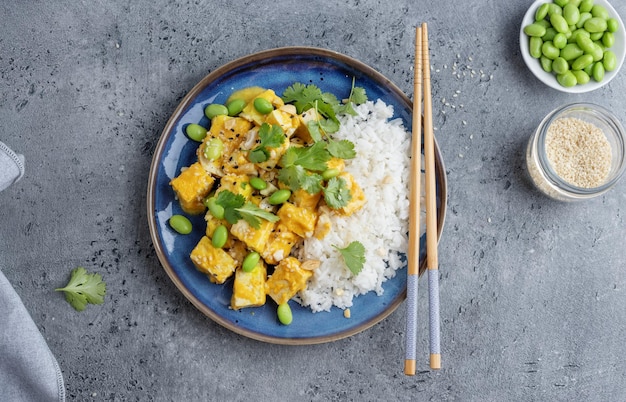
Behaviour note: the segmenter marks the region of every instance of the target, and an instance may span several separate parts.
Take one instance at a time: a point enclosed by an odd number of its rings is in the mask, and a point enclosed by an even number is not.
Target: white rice
[[[341,130],[334,135],[333,139],[346,139],[354,142],[357,157],[346,161],[346,170],[351,173],[364,192],[367,201],[364,207],[351,216],[345,217],[334,213],[331,218],[332,230],[321,241],[315,238],[306,238],[301,253],[301,259],[316,259],[321,261],[320,267],[316,269],[306,289],[299,294],[300,303],[311,308],[313,312],[328,311],[334,306],[344,309],[351,307],[354,297],[372,291],[382,296],[384,282],[395,276],[397,270],[406,264],[399,255],[407,253],[408,241],[410,150],[411,134],[406,132],[401,119],[388,120],[393,116],[393,107],[379,100],[375,102],[370,101],[355,108],[359,116],[341,116]],[[355,277],[346,266],[341,255],[333,246],[346,247],[351,241],[359,241],[364,245],[366,252],[366,261],[362,271]]]

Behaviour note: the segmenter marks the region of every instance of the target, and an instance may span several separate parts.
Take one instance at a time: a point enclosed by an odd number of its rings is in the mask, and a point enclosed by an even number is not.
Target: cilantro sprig
[[[267,123],[263,123],[259,129],[258,136],[259,134],[260,144],[249,152],[248,159],[253,163],[261,163],[266,161],[269,159],[270,155],[268,148],[276,148],[281,146],[285,142],[284,130],[278,125],[270,125]]]
[[[329,180],[326,187],[323,190],[324,195],[324,199],[327,205],[334,209],[342,208],[348,204],[352,197],[344,179],[340,177],[334,177]]]
[[[260,229],[261,219],[272,222],[278,221],[279,217],[267,211],[262,209],[250,202],[246,202],[244,197],[239,194],[235,194],[227,190],[222,190],[217,194],[215,202],[224,208],[224,217],[229,224],[234,224],[241,219],[243,219],[251,226],[256,229]]]
[[[351,272],[356,276],[361,272],[366,261],[365,252],[365,248],[363,244],[357,241],[352,241],[347,247],[343,248],[338,247],[333,245],[333,247],[339,251],[343,258],[346,265]]]
[[[103,304],[106,291],[106,284],[102,279],[101,275],[96,273],[88,273],[86,269],[82,267],[78,267],[72,270],[69,282],[65,287],[55,289],[55,291],[60,291],[64,292],[67,301],[76,311],[82,311],[86,308],[87,304]]]

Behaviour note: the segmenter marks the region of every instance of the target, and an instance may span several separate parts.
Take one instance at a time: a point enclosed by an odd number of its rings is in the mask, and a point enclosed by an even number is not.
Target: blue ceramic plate
[[[210,73],[192,89],[177,108],[165,127],[156,149],[150,171],[148,189],[148,216],[152,240],[162,265],[179,290],[202,312],[218,323],[239,334],[262,341],[281,344],[312,344],[332,341],[355,334],[376,324],[397,308],[406,297],[406,268],[399,270],[396,276],[383,284],[384,294],[379,297],[373,292],[355,298],[349,319],[345,318],[341,309],[334,308],[329,312],[314,313],[292,301],[293,323],[288,326],[281,325],[276,319],[276,307],[271,300],[263,307],[234,311],[229,308],[231,295],[232,281],[222,285],[212,284],[205,275],[196,270],[188,256],[204,233],[206,225],[202,216],[190,217],[195,229],[188,235],[179,235],[168,226],[168,219],[174,214],[183,214],[169,184],[170,180],[179,174],[181,168],[189,165],[196,161],[195,152],[199,144],[188,139],[184,132],[186,124],[195,123],[208,127],[209,123],[203,112],[206,105],[214,102],[223,103],[233,91],[252,86],[271,87],[278,95],[295,82],[315,84],[323,90],[334,93],[339,98],[348,97],[353,76],[357,86],[365,87],[369,100],[381,99],[394,107],[396,117],[403,118],[406,129],[411,130],[412,103],[402,92],[386,78],[369,67],[349,57],[324,49],[295,47],[275,49],[254,54],[234,61]],[[436,147],[439,215],[438,220],[440,236],[445,214],[446,180],[440,153]],[[422,262],[425,253],[422,249]]]

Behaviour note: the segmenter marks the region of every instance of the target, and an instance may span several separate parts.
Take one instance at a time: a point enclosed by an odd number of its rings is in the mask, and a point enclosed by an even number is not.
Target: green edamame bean
[[[262,190],[266,188],[267,188],[267,182],[264,180],[258,177],[253,177],[251,178],[250,178],[249,182],[252,187],[257,190]]]
[[[590,77],[585,71],[581,70],[572,70],[572,74],[576,77],[577,83],[577,84],[582,85],[586,84],[590,81]]]
[[[540,58],[540,62],[543,70],[549,73],[550,73],[553,71],[552,66],[553,61],[550,59],[544,56],[541,56]]]
[[[340,174],[340,170],[335,168],[329,168],[322,172],[322,176],[323,180],[329,180],[334,177],[338,176]]]
[[[274,109],[273,105],[267,99],[263,98],[255,98],[253,103],[254,107],[259,113],[263,114],[267,114],[271,113]]]
[[[579,6],[581,2],[581,0],[570,0],[568,4],[571,4],[577,7],[579,7]]]
[[[599,18],[605,20],[605,21],[610,18],[610,16],[606,8],[598,4],[594,4],[592,7],[591,11],[590,11],[593,17]]]
[[[550,22],[548,20],[544,19],[545,20],[536,21],[533,23],[539,25],[545,28],[546,29],[550,28],[551,26]]]
[[[604,55],[602,61],[604,68],[604,70],[610,72],[610,71],[614,71],[617,67],[617,58],[614,52],[609,50],[608,50],[603,53],[605,54]]]
[[[602,37],[604,32],[596,32],[594,33],[590,33],[590,39],[595,42],[596,41],[601,40]]]
[[[544,3],[536,10],[535,17],[535,21],[541,21],[545,19],[548,14],[549,5],[548,3]]]
[[[245,100],[241,99],[235,99],[227,103],[226,107],[228,111],[228,115],[231,116],[236,116],[240,114],[244,108],[246,104]]]
[[[560,53],[559,49],[555,47],[551,41],[548,41],[543,43],[542,48],[542,54],[547,57],[553,60],[557,58],[558,57]]]
[[[205,114],[207,118],[211,119],[216,116],[221,115],[228,115],[228,110],[225,105],[219,104],[209,104],[205,109]]]
[[[214,248],[223,248],[226,243],[228,239],[228,229],[223,225],[219,225],[214,231],[212,235],[212,244]]]
[[[597,62],[593,65],[592,76],[595,81],[600,82],[604,79],[605,73],[605,71],[604,66],[602,62]]]
[[[579,9],[581,13],[582,13],[591,11],[593,6],[594,0],[583,0],[580,2]]]
[[[530,37],[529,42],[529,52],[532,58],[540,58],[542,55],[542,49],[543,41],[541,38],[535,37]]]
[[[293,322],[293,317],[291,309],[288,303],[283,303],[278,306],[277,311],[277,316],[280,323],[284,325],[289,325]]]
[[[174,215],[169,219],[169,223],[172,229],[173,229],[180,234],[184,234],[183,235],[191,233],[192,229],[192,225],[189,219],[184,216],[180,215]]]
[[[244,259],[242,263],[242,270],[245,272],[252,272],[256,267],[260,260],[260,254],[257,252],[250,252]]]
[[[282,204],[288,200],[291,195],[291,191],[288,189],[280,189],[282,190],[278,190],[271,195],[268,199],[268,203],[272,205],[277,205]]]
[[[210,161],[216,160],[216,159],[220,158],[223,152],[224,146],[223,142],[218,138],[212,138],[206,143],[204,151],[204,156]]]
[[[186,129],[185,129],[187,136],[191,139],[195,141],[200,142],[203,140],[206,135],[207,131],[206,128],[194,123],[187,125]]]
[[[554,38],[552,42],[555,47],[559,49],[563,49],[567,44],[568,39],[567,39],[566,35],[562,33],[558,33]]]
[[[579,9],[575,5],[568,3],[563,8],[563,16],[569,25],[573,25],[577,24],[580,18],[580,13]]]
[[[572,43],[568,44],[562,49],[560,53],[560,57],[561,57],[568,61],[573,60],[579,57],[584,54],[584,51],[575,43]]]
[[[610,18],[608,19],[607,20],[607,30],[612,33],[614,33],[618,31],[619,27],[619,22],[614,18]]]
[[[534,37],[540,37],[544,36],[546,32],[546,28],[536,23],[535,23],[528,25],[524,28],[524,32],[527,36]]]
[[[588,54],[584,54],[576,59],[572,64],[572,66],[571,66],[573,70],[582,70],[586,67],[594,62],[593,57],[592,55]]]
[[[580,48],[581,49],[586,53],[591,53],[594,51],[595,45],[592,40],[588,37],[584,35],[578,35],[576,39],[576,42]]]
[[[585,13],[580,13],[580,16],[578,21],[576,25],[577,28],[581,28],[583,27],[585,22],[592,17],[591,13],[587,12],[583,12]]]
[[[552,27],[551,26],[546,29],[546,33],[540,38],[544,41],[552,41],[558,32]]]
[[[578,35],[584,35],[588,37],[590,37],[590,34],[582,28],[578,28],[572,32],[572,35],[568,39],[568,43],[576,43],[576,39]]]
[[[557,75],[557,82],[564,87],[572,87],[576,85],[577,84],[577,80],[573,73],[569,70],[565,72],[565,73]]]
[[[569,70],[569,65],[567,61],[561,57],[558,57],[553,60],[552,67],[553,71],[557,74],[563,74]]]
[[[608,31],[605,31],[603,35],[601,41],[602,39],[602,43],[605,47],[609,48],[613,46],[615,42],[615,38],[614,34]]]
[[[564,17],[560,14],[552,14],[550,17],[550,21],[552,25],[557,32],[565,33],[569,31],[569,26],[567,22]]]
[[[569,0],[554,0],[554,3],[560,7],[563,7],[569,3]]]
[[[581,71],[583,71],[588,75],[591,77],[592,76],[593,68],[594,64],[592,64],[586,67],[586,68]]]
[[[552,3],[548,3],[549,8],[548,9],[548,16],[551,17],[551,16],[556,14],[561,15],[562,13],[562,8],[556,4]]]
[[[598,17],[593,17],[584,22],[584,29],[592,34],[594,33],[598,33],[606,31],[608,27],[606,19]]]
[[[216,197],[209,197],[204,203],[206,207],[210,210],[209,211],[215,218],[220,219],[224,219],[224,217],[225,211],[223,206],[217,203],[217,201]]]
[[[594,49],[588,54],[592,55],[594,63],[595,62],[602,60],[602,59],[604,55],[604,50],[601,46],[594,43]]]

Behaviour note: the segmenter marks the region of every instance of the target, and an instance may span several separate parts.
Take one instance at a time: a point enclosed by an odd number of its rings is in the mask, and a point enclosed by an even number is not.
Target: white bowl
[[[619,23],[619,27],[618,31],[614,33],[615,39],[615,43],[610,49],[615,53],[617,60],[617,67],[613,71],[605,73],[605,77],[601,82],[597,82],[592,78],[587,84],[570,87],[564,87],[558,83],[555,74],[544,71],[539,60],[530,56],[529,49],[529,38],[524,32],[524,27],[534,22],[536,11],[541,4],[553,2],[550,0],[536,0],[529,8],[524,17],[520,29],[520,46],[522,55],[526,64],[533,74],[540,80],[547,85],[559,91],[570,93],[583,93],[595,90],[609,83],[618,73],[623,63],[626,52],[626,33],[623,22],[614,8],[605,0],[595,0],[594,4],[600,5],[606,8],[612,18],[616,18]]]

